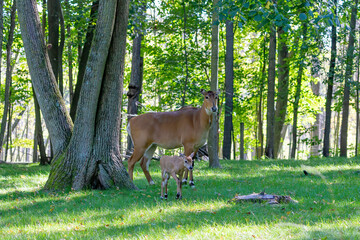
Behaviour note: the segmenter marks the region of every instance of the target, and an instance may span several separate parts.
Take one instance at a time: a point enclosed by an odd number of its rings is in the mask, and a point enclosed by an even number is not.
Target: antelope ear
[[[189,156],[191,158],[193,158],[195,153],[196,152],[192,152]]]
[[[218,90],[215,92],[217,96],[220,95],[221,91],[219,90]]]
[[[207,93],[204,89],[201,89],[201,93],[204,95]]]
[[[182,153],[180,153],[179,156],[182,157],[187,157]]]

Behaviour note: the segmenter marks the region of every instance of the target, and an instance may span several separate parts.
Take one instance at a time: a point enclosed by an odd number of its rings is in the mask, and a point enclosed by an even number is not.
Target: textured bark
[[[83,178],[83,171],[87,171],[87,163],[91,155],[91,151],[93,146],[95,127],[95,121],[101,85],[113,30],[116,5],[116,0],[101,1],[99,5],[99,14],[94,37],[91,47],[88,62],[84,76],[84,80],[80,95],[78,108],[74,125],[73,134],[65,154],[63,154],[63,158],[56,159],[50,172],[49,178],[44,188],[62,188],[71,186],[77,189],[83,188],[78,186],[78,182]]]
[[[59,8],[60,4],[59,0],[48,0],[47,2],[48,18],[48,48],[49,48],[48,52],[52,68],[56,81],[58,81],[59,73],[59,60],[60,62],[59,55],[59,28],[60,10]]]
[[[10,88],[12,80],[11,58],[12,56],[12,46],[14,38],[15,21],[16,11],[16,1],[14,0],[11,10],[11,20],[8,38],[6,48],[6,54],[7,52],[6,61],[6,72],[5,93],[5,97],[4,110],[1,123],[0,136],[0,154],[1,154],[3,143],[6,127],[6,123],[10,106]],[[8,122],[9,128],[10,130],[10,122]],[[0,60],[1,62],[1,57]]]
[[[275,114],[274,146],[274,157],[277,158],[281,150],[280,143],[284,140],[281,136],[281,132],[283,128],[287,111],[288,100],[289,86],[289,53],[287,43],[287,38],[288,36],[281,27],[278,30],[278,66],[278,92],[277,97]]]
[[[114,186],[134,189],[136,188],[130,179],[126,170],[122,163],[119,148],[119,135],[121,128],[121,111],[122,95],[118,93],[123,91],[123,86],[125,62],[126,40],[129,0],[118,0],[118,7],[117,7],[115,27],[106,66],[100,100],[99,107],[97,114],[97,120],[93,156],[92,156],[89,169],[93,169],[93,166],[99,166],[94,172],[88,171],[86,177],[85,186],[89,184],[91,180],[97,179],[101,188],[109,188]],[[77,186],[75,181],[74,186],[77,188],[82,188],[81,185]]]
[[[347,150],[348,126],[349,112],[350,90],[350,82],[352,81],[352,77],[353,61],[354,55],[355,33],[356,21],[358,0],[355,0],[354,4],[352,8],[350,27],[349,39],[347,52],[346,59],[345,82],[344,91],[342,111],[343,113],[340,136],[340,157],[347,157]]]
[[[305,22],[303,25],[303,40],[300,52],[299,67],[297,79],[297,82],[295,94],[295,100],[293,106],[293,124],[292,137],[293,135],[291,154],[290,158],[295,158],[297,142],[297,129],[298,111],[301,92],[301,88],[302,76],[304,67],[304,63],[305,55],[304,47],[306,43],[307,35],[307,26]]]
[[[267,107],[267,125],[266,144],[265,155],[269,158],[274,158],[274,132],[275,112],[274,108],[275,88],[275,79],[276,75],[275,73],[276,41],[276,31],[274,26],[271,26],[270,33],[269,56],[268,79],[268,84]]]
[[[57,154],[63,151],[66,147],[71,135],[73,124],[66,110],[65,102],[62,98],[55,80],[55,77],[51,69],[50,61],[46,51],[46,48],[43,34],[37,9],[37,4],[35,0],[29,1],[18,1],[18,16],[28,64],[33,85],[41,109],[43,113],[46,124],[49,131],[55,153]]]
[[[219,49],[219,27],[218,18],[219,20],[218,11],[219,11],[218,4],[218,0],[213,0],[213,9],[214,9],[212,17],[212,28],[211,51],[211,84],[210,82],[211,91],[216,92],[218,89],[218,71]],[[218,146],[219,138],[218,129],[219,123],[217,113],[214,113],[213,120],[209,131],[208,142],[209,166],[215,168],[219,168],[220,166],[218,154]]]
[[[187,86],[189,81],[188,60],[187,46],[186,39],[187,38],[186,31],[187,18],[186,9],[186,4],[185,0],[183,0],[182,4],[183,6],[184,23],[183,28],[183,36],[184,52],[185,70],[184,88],[183,89],[182,101],[181,106],[184,107],[185,105],[185,99],[187,90]]]
[[[225,68],[225,115],[224,126],[223,149],[223,159],[230,159],[231,155],[231,136],[233,128],[232,116],[233,110],[233,83],[234,73],[233,69],[234,55],[234,41],[233,22],[228,20],[227,19],[226,26],[226,45]]]
[[[331,51],[330,64],[328,76],[328,80],[327,85],[328,83],[326,98],[326,103],[325,124],[324,135],[323,152],[323,156],[325,157],[329,157],[330,142],[331,120],[331,105],[333,92],[333,88],[335,71],[335,67],[337,51],[337,45],[336,47],[337,39],[337,34],[336,25],[332,25],[331,40]],[[337,8],[336,4],[337,4],[336,0],[334,0],[334,14],[336,17],[337,13]]]
[[[141,56],[141,48],[142,34],[137,33],[133,41],[132,60],[132,64],[130,82],[128,88],[129,89],[127,94],[128,98],[128,104],[127,109],[128,117],[128,121],[134,116],[138,114],[138,105],[142,89],[143,75],[143,59]],[[131,155],[132,149],[133,147],[131,139],[128,135],[127,142],[127,155]]]
[[[77,107],[79,99],[83,81],[87,64],[90,52],[90,50],[94,34],[95,28],[95,24],[97,16],[99,4],[99,1],[94,1],[91,10],[90,16],[90,20],[88,26],[84,45],[82,51],[80,47],[79,52],[80,59],[76,85],[74,94],[72,99],[72,103],[70,109],[70,115],[74,122],[76,115]]]

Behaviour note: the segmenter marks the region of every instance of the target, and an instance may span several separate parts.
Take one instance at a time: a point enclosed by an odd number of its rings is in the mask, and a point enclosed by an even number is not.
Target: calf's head
[[[185,154],[180,154],[180,158],[181,156],[184,161],[184,165],[188,170],[192,170],[193,168],[193,162],[194,152],[192,153],[188,156],[183,155]]]

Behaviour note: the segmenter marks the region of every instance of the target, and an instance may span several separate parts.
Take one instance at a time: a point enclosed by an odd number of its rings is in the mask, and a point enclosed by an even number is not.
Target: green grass
[[[303,161],[285,160],[241,161],[221,161],[222,169],[209,169],[207,162],[196,162],[194,174],[196,185],[195,190],[185,186],[183,190],[183,200],[175,200],[176,185],[173,179],[169,182],[169,200],[160,200],[160,168],[158,162],[151,162],[150,171],[156,183],[155,187],[148,185],[139,165],[135,166],[134,181],[141,191],[113,190],[92,190],[76,192],[48,192],[41,190],[46,180],[49,168],[35,165],[0,165],[0,239],[7,239],[360,239],[360,160],[334,158],[332,159],[315,159]],[[299,203],[273,205],[253,203],[227,203],[236,194],[244,195],[262,191],[265,187],[267,193],[289,195]],[[304,169],[314,174],[308,177],[303,174]]]

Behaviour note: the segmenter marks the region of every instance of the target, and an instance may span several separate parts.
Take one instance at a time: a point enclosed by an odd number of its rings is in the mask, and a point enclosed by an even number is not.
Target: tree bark
[[[39,17],[37,10],[37,5],[35,0],[30,1],[19,1],[18,6],[18,16],[28,64],[33,85],[35,93],[38,99],[40,107],[43,113],[46,124],[50,134],[55,152],[57,154],[63,151],[66,147],[71,135],[73,125],[69,115],[67,113],[65,103],[61,96],[60,92],[56,83],[54,74],[52,72],[49,58],[47,54]]]
[[[234,41],[233,22],[227,19],[226,26],[226,45],[225,68],[225,115],[224,126],[223,149],[223,159],[230,159],[231,155],[231,135],[233,127],[232,115],[233,111],[233,83],[234,73],[233,69],[234,55]]]
[[[79,100],[81,90],[84,77],[89,56],[95,29],[95,23],[97,18],[99,3],[99,1],[94,1],[92,6],[90,15],[90,19],[87,30],[85,41],[83,48],[79,53],[80,59],[76,85],[70,109],[70,115],[73,121],[75,120],[78,102]]]
[[[10,97],[11,93],[10,90],[12,79],[12,68],[11,64],[12,52],[12,46],[14,39],[15,20],[16,14],[16,0],[14,0],[11,10],[11,17],[10,15],[11,20],[9,32],[8,39],[6,47],[7,54],[6,59],[6,72],[5,93],[5,97],[4,110],[1,123],[0,136],[0,154],[1,154],[6,127],[7,115],[9,111],[10,107]],[[9,128],[7,129],[10,129],[10,122],[8,122]],[[1,58],[0,56],[0,60],[1,62]]]
[[[303,74],[305,55],[305,51],[304,49],[306,44],[307,34],[307,26],[305,22],[303,25],[303,40],[300,52],[299,67],[297,79],[297,82],[295,96],[295,100],[293,106],[293,127],[292,134],[293,138],[292,145],[291,154],[291,158],[295,158],[297,142],[297,125],[298,111],[301,92],[302,74]]]
[[[59,7],[60,3],[59,0],[47,0],[48,20],[48,51],[51,64],[54,75],[57,82],[58,82],[59,76],[59,60],[60,62],[59,55],[59,27],[60,11]]]
[[[336,61],[337,49],[336,42],[337,44],[337,37],[336,26],[335,23],[332,27],[331,38],[331,51],[330,64],[328,76],[328,81],[327,83],[328,85],[326,97],[326,106],[324,135],[323,152],[323,156],[325,157],[329,157],[330,142],[331,120],[331,106],[333,91],[333,87],[335,71],[335,65]],[[337,15],[337,0],[334,0],[334,12],[335,18]]]
[[[281,27],[278,30],[278,66],[278,91],[276,104],[274,130],[274,157],[277,158],[281,150],[280,144],[283,140],[281,136],[281,132],[283,128],[287,111],[288,100],[289,86],[289,72],[290,68],[289,64],[289,53],[287,44],[287,40],[288,36]]]
[[[274,151],[274,132],[275,112],[274,108],[275,88],[275,78],[276,76],[275,71],[276,43],[276,33],[275,26],[271,26],[270,33],[269,56],[268,79],[268,84],[267,107],[267,125],[266,144],[266,148],[265,153],[266,157],[271,158],[275,158]]]
[[[41,117],[40,108],[35,93],[33,93],[35,110],[35,131],[36,145],[40,146],[39,147],[40,153],[40,165],[45,165],[49,162],[47,160],[45,148],[43,136],[43,131],[41,121]],[[37,149],[37,146],[35,146],[33,147]]]
[[[219,18],[218,13],[219,9],[218,4],[218,0],[213,0],[213,9],[214,9],[212,17],[212,28],[211,51],[211,81],[210,85],[211,87],[211,91],[215,92],[218,91],[218,71],[219,49]],[[218,151],[218,143],[219,139],[218,128],[219,125],[217,113],[213,113],[213,120],[211,126],[209,130],[208,142],[209,166],[213,168],[217,168],[221,167],[219,162]]]
[[[342,108],[343,114],[341,126],[340,141],[340,157],[347,157],[347,149],[348,127],[349,111],[350,89],[350,83],[352,79],[353,60],[354,56],[355,33],[356,21],[358,0],[355,0],[354,4],[352,8],[349,39],[347,52],[346,59],[345,84],[344,89],[343,104]]]

